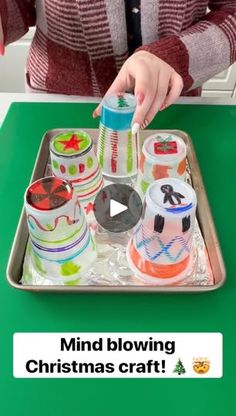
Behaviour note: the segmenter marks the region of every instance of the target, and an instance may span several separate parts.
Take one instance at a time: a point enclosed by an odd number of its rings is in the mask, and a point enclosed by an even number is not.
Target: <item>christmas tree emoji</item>
[[[177,374],[180,375],[186,373],[186,371],[182,362],[179,358],[176,364],[175,368],[173,372],[175,373],[179,373]]]

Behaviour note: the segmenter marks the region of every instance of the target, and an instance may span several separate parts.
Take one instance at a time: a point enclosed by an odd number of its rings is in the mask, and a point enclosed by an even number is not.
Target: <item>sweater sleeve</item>
[[[4,54],[4,46],[8,45],[8,44],[17,40],[21,37],[28,31],[29,27],[35,25],[36,18],[35,7],[35,0],[0,0],[0,54]]]
[[[184,91],[188,91],[200,86],[208,79],[230,66],[236,59],[236,0],[229,1],[227,0],[213,0],[209,2],[210,12],[202,19],[187,29],[178,34],[164,37],[159,40],[149,44],[141,46],[138,50],[145,50],[154,54],[165,61],[170,65],[182,76],[184,83]]]

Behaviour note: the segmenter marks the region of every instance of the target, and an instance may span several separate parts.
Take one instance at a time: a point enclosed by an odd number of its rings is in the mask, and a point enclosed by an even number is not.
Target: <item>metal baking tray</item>
[[[22,285],[20,282],[22,275],[24,258],[28,240],[28,231],[25,213],[23,208],[15,236],[7,268],[7,277],[9,284],[15,288],[27,291],[40,292],[144,292],[202,292],[214,290],[222,286],[225,280],[225,268],[214,224],[200,170],[194,149],[191,139],[185,132],[178,130],[146,130],[141,132],[141,142],[147,137],[153,134],[159,133],[163,131],[179,135],[185,142],[187,146],[187,157],[191,172],[191,176],[192,184],[196,192],[198,202],[197,217],[202,235],[204,239],[213,277],[213,284],[200,286],[180,286],[151,286],[143,285],[99,286],[94,285],[88,286],[66,286]],[[32,182],[44,176],[48,165],[49,155],[49,142],[52,136],[66,130],[77,130],[72,128],[70,129],[59,129],[48,131],[44,136],[41,143],[37,157],[31,180]],[[91,136],[96,144],[98,134],[98,129],[85,129]]]

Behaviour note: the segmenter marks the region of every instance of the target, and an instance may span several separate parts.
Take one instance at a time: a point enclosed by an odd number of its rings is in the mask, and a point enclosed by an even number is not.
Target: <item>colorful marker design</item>
[[[71,280],[72,271],[74,281],[84,274],[96,258],[96,248],[87,223],[83,209],[82,210],[75,191],[69,181],[55,177],[48,177],[39,180],[32,184],[25,193],[25,205],[33,257],[33,262],[39,274],[39,265],[41,270],[46,271],[47,277],[53,280],[61,278],[67,283],[67,278]],[[69,274],[64,274],[67,269]],[[73,263],[73,267],[68,266]]]
[[[80,201],[85,208],[87,203],[91,202],[95,199],[96,195],[103,185],[103,180],[98,161],[95,154],[94,147],[91,137],[85,132],[80,130],[75,132],[65,132],[53,137],[50,143],[50,151],[53,175],[69,180],[72,184],[77,194]]]

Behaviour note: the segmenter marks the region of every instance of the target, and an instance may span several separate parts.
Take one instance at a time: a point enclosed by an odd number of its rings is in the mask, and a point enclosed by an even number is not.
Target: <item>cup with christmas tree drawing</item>
[[[102,175],[95,152],[93,142],[90,136],[85,131],[79,130],[74,131],[66,131],[57,135],[50,140],[50,151],[52,171],[55,176],[68,180],[71,182],[78,196],[79,200],[83,207],[91,206],[98,192],[103,186],[103,180]]]
[[[56,177],[45,177],[31,184],[26,191],[25,196],[25,207],[30,238],[32,261],[35,272],[54,281],[59,281],[64,284],[69,284],[73,282],[78,285],[81,277],[96,259],[97,255],[96,247],[92,237],[82,208],[81,207],[76,194],[70,182]]]
[[[148,187],[144,202],[143,216],[138,225],[134,231],[127,248],[127,259],[130,267],[134,274],[150,284],[159,285],[173,285],[184,279],[187,275],[187,271],[192,268],[192,241],[194,230],[195,218],[195,214],[197,202],[195,192],[191,186],[185,182],[175,178],[166,178],[155,181]]]
[[[126,93],[118,93],[116,94],[105,97],[102,103],[102,107],[97,152],[98,160],[104,176],[108,181],[117,180],[120,182],[129,178],[136,178],[138,161],[138,134],[132,135],[131,129],[131,125],[136,106],[136,100],[134,95]]]
[[[144,196],[149,185],[155,180],[167,177],[172,177],[185,180],[186,170],[186,145],[182,138],[174,134],[170,133],[161,132],[153,135],[145,139],[142,149],[139,164],[137,184],[137,189],[141,196]]]

